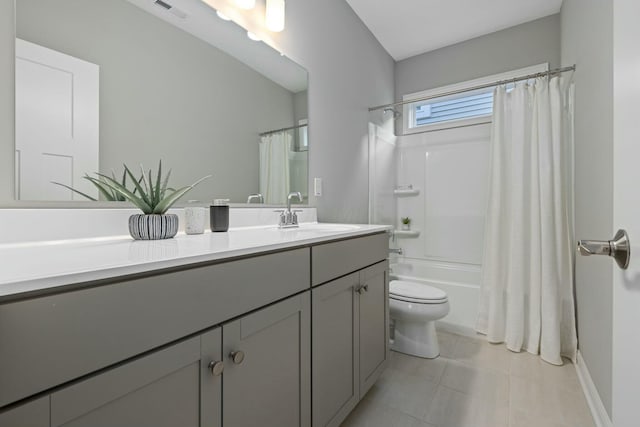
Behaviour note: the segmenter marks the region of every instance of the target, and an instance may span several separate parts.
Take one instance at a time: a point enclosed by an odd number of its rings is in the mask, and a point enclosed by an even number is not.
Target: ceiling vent
[[[154,4],[160,7],[181,19],[186,19],[187,15],[186,13],[179,9],[164,1],[160,0],[154,0]]]

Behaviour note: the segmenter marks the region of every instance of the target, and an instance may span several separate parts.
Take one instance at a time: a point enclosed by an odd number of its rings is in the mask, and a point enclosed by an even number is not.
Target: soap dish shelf
[[[400,238],[417,238],[421,235],[419,230],[395,230],[394,233],[395,237]]]
[[[420,190],[419,189],[409,188],[404,188],[400,189],[395,189],[393,192],[396,197],[414,197],[419,195],[420,194]]]

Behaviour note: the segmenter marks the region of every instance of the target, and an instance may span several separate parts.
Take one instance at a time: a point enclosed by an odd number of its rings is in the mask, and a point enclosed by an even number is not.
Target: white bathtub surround
[[[485,231],[482,283],[477,330],[487,335],[489,341],[495,343],[505,342],[510,350],[518,352],[523,350],[540,355],[546,362],[562,365],[562,355],[575,361],[577,345],[573,291],[573,215],[572,211],[573,89],[571,77],[556,77],[551,79],[538,79],[532,84],[520,83],[511,91],[499,86],[495,92],[488,210]]]
[[[124,208],[122,209],[0,209],[0,222],[1,226],[0,245],[6,244],[81,239],[100,238],[118,236],[128,237],[128,222],[131,215],[140,213],[140,209]],[[275,207],[258,207],[254,208],[236,207],[232,205],[230,209],[230,228],[277,225],[279,213],[274,212]],[[304,207],[298,217],[300,223],[317,222],[316,208]],[[180,231],[184,231],[185,227],[184,208],[174,208],[167,212],[179,215]],[[205,230],[209,230],[208,208],[207,207]]]
[[[391,261],[390,270],[390,277],[394,279],[408,281],[435,287],[444,291],[448,296],[450,308],[449,314],[437,322],[438,329],[468,336],[476,336],[475,328],[479,295],[480,267],[476,265],[441,262],[405,257],[398,257]],[[404,245],[404,241],[400,241],[400,246]]]

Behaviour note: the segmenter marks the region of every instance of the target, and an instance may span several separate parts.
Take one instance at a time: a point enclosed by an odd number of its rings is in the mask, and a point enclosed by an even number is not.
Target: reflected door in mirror
[[[72,200],[76,197],[81,198],[62,186],[53,184],[57,182],[73,187],[97,199],[97,189],[81,177],[87,172],[98,171],[99,111],[99,66],[23,40],[16,39],[16,198],[23,200]]]

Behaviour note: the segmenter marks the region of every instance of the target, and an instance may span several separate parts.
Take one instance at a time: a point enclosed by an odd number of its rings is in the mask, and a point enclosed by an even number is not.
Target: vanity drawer
[[[312,285],[315,286],[326,282],[384,260],[388,257],[388,233],[381,233],[373,235],[319,245],[312,247],[312,261],[313,265],[312,274]]]
[[[0,305],[0,407],[197,332],[309,288],[310,268],[309,248],[299,249],[136,279],[54,295]]]

